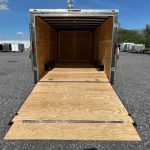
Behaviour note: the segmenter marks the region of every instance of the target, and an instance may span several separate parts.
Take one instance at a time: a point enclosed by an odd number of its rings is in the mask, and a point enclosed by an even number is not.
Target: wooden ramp
[[[47,73],[35,87],[16,115],[12,120],[13,124],[5,137],[5,140],[100,140],[123,141],[139,141],[141,140],[133,125],[134,122],[121,102],[119,98],[108,81],[108,80],[104,72],[98,72],[94,67],[93,69],[90,65],[78,67],[71,65],[68,68],[64,65],[59,65],[54,69]]]

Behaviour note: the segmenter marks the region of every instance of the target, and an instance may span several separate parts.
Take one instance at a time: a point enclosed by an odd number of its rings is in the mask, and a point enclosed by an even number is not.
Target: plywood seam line
[[[51,80],[47,81],[38,81],[41,82],[50,82],[48,83],[55,82],[61,82],[59,83],[67,82],[71,82],[69,83],[73,82],[71,83],[75,82],[78,83],[76,82],[83,83],[110,83],[107,81],[54,81]]]
[[[84,123],[82,124],[89,123],[95,123],[104,124],[107,123],[105,124],[109,123],[113,124],[118,123],[125,123],[123,121],[117,120],[108,121],[102,120],[23,120],[20,122],[25,123]]]

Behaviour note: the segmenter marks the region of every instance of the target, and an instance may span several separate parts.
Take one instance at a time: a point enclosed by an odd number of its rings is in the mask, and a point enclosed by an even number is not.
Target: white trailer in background
[[[24,44],[24,49],[27,50],[30,48],[30,41],[26,41],[18,40],[0,40],[0,44],[6,43],[15,44],[15,43],[20,44]]]
[[[9,43],[3,43],[2,46],[2,52],[11,52],[11,44]]]
[[[133,43],[128,43],[127,46],[126,50],[127,52],[131,52],[135,44]]]
[[[23,52],[25,48],[24,44],[13,43],[11,44],[12,50],[12,52]]]
[[[19,52],[23,52],[25,49],[25,48],[24,44],[18,44],[18,48]]]
[[[134,52],[137,53],[135,52],[139,53],[143,53],[145,49],[145,45],[143,44],[127,43],[121,43],[120,46],[120,51],[129,52]]]
[[[131,52],[143,53],[145,49],[145,45],[141,44],[134,44],[134,45]]]
[[[11,43],[12,51],[13,52],[17,52],[18,50],[18,44],[17,43],[13,43],[12,45]]]
[[[133,43],[121,43],[120,46],[120,50],[123,51],[127,52],[131,52],[133,47],[135,44]]]

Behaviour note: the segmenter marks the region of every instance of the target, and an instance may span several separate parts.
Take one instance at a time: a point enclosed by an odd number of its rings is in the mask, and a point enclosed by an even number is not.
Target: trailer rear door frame
[[[115,62],[116,63],[115,57],[115,53],[117,46],[116,48],[117,42],[117,35],[116,37],[117,31],[117,26],[116,26],[118,23],[118,15],[119,11],[117,10],[86,10],[76,11],[72,10],[71,12],[67,10],[63,9],[52,9],[48,10],[44,9],[31,9],[30,12],[30,23],[31,41],[32,48],[33,62],[34,78],[34,82],[35,84],[39,81],[37,59],[37,55],[36,38],[35,20],[36,15],[37,16],[41,17],[44,16],[64,17],[62,16],[67,17],[71,16],[78,17],[89,17],[87,16],[94,17],[101,17],[99,16],[105,17],[112,16],[114,20],[113,23],[112,44],[113,45],[112,48],[111,65],[110,74],[110,83],[113,84],[114,82]]]

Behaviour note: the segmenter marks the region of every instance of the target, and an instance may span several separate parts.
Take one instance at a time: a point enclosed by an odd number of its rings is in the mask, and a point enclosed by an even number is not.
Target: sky
[[[16,40],[20,39],[27,40],[29,39],[29,10],[30,8],[39,9],[37,8],[44,9],[66,9],[67,7],[67,0],[0,0],[0,40]],[[150,24],[150,0],[73,0],[75,1],[74,5],[74,9],[119,9],[119,21],[120,25],[122,28],[131,29],[140,29],[140,30],[144,28],[146,24]]]

